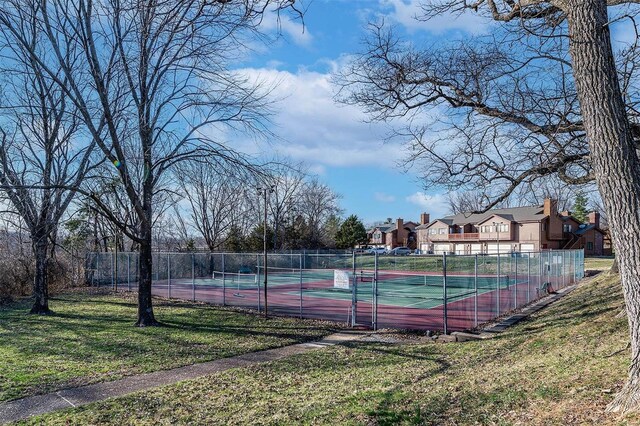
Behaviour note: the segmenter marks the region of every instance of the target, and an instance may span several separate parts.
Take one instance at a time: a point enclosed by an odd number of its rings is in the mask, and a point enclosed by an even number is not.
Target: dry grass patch
[[[608,271],[610,270],[613,263],[613,257],[609,258],[585,258],[584,262],[585,266],[585,270]]]

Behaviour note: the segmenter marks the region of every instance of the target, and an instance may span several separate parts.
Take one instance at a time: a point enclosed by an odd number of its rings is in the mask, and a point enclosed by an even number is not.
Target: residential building
[[[401,246],[405,246],[413,249],[417,248],[417,236],[415,230],[418,226],[429,223],[429,214],[423,213],[419,224],[411,221],[406,222],[401,218],[396,219],[395,223],[390,222],[374,226],[372,229],[368,230],[369,242],[369,246],[383,247],[388,250]]]
[[[446,253],[467,254],[523,252],[533,252],[548,249],[575,249],[584,248],[586,255],[603,255],[604,232],[599,227],[600,214],[596,212],[590,213],[588,223],[581,223],[572,216],[570,212],[558,213],[556,200],[546,198],[542,206],[494,209],[481,214],[465,213],[443,217],[415,227],[418,247],[422,252],[439,254]]]

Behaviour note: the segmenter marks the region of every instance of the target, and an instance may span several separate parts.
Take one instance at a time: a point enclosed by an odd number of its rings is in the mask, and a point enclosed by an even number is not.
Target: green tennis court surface
[[[409,307],[421,309],[430,309],[443,304],[443,277],[430,275],[395,275],[391,278],[386,278],[383,272],[379,274],[378,287],[378,304],[401,307]],[[475,296],[475,284],[474,277],[454,276],[456,277],[447,277],[447,301],[452,302]],[[303,292],[303,297],[313,297],[342,300],[351,300],[352,296],[351,291],[331,288],[318,288],[312,289],[306,288]],[[357,282],[357,301],[370,302],[372,298],[373,284],[369,281]],[[496,290],[496,277],[478,277],[478,295]],[[503,275],[500,280],[500,289],[506,289],[515,284],[516,280]]]
[[[384,305],[428,309],[441,305],[443,301],[443,276],[411,273],[405,274],[396,272],[380,271],[378,275],[378,303]],[[269,272],[268,281],[269,288],[287,285],[303,285],[303,297],[309,297],[347,301],[352,300],[352,290],[333,288],[334,270],[277,270]],[[496,275],[475,276],[452,275],[447,277],[447,301],[452,302],[474,296],[476,285],[479,295],[496,290]],[[244,274],[215,272],[212,278],[200,278],[195,280],[196,286],[210,286],[218,288],[224,287],[239,290],[256,289],[259,281],[260,285],[265,277],[257,274]],[[367,272],[358,272],[357,301],[370,302],[372,298],[372,274]],[[505,275],[500,277],[500,289],[506,289],[515,284],[516,279]],[[287,295],[299,295],[299,291],[287,291]],[[188,284],[186,280],[180,284]]]

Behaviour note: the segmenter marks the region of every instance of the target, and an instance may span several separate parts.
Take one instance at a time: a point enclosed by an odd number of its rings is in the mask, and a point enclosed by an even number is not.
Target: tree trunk
[[[52,313],[48,305],[48,243],[46,234],[44,235],[35,235],[33,238],[33,250],[35,257],[35,271],[33,292],[34,298],[34,303],[30,311],[31,314],[48,315]]]
[[[610,272],[614,274],[619,274],[619,272],[620,272],[617,258],[618,257],[614,258],[612,265],[610,269]]]
[[[152,281],[152,238],[151,221],[146,224],[141,225],[141,236],[143,241],[140,245],[140,264],[139,277],[138,300],[138,318],[136,325],[141,327],[150,326],[156,326],[161,324],[155,318],[153,310],[151,289]]]
[[[637,409],[640,401],[640,238],[640,198],[640,166],[632,138],[616,71],[609,30],[606,0],[591,1],[569,0],[566,5],[570,36],[570,52],[573,63],[573,71],[583,119],[591,151],[591,160],[597,182],[610,222],[615,250],[619,254],[618,258],[630,332],[632,359],[627,383],[609,406],[607,411],[624,412]]]

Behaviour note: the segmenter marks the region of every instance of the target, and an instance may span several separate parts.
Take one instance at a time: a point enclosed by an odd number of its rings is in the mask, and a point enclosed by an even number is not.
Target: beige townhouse
[[[558,212],[556,200],[546,198],[542,206],[494,209],[481,214],[463,213],[444,217],[415,227],[417,246],[423,253],[488,254],[516,252],[531,252],[549,249],[584,249],[586,255],[602,255],[605,234],[600,228],[600,216],[598,212],[591,212],[587,223],[582,223],[571,216],[571,212]]]

